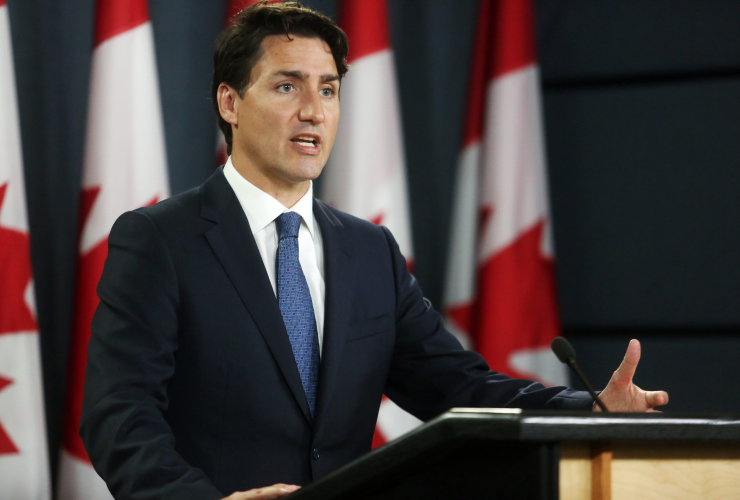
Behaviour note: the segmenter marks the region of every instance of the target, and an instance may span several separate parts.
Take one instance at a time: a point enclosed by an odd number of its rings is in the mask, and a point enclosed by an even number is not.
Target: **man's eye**
[[[331,88],[326,88],[321,90],[321,94],[325,97],[332,97],[334,94],[334,90]]]
[[[289,92],[293,89],[293,85],[291,84],[281,84],[278,88],[281,92],[285,92],[285,93]]]

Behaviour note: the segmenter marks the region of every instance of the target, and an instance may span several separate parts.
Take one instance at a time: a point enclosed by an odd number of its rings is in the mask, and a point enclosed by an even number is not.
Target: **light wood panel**
[[[658,500],[666,499],[677,500],[701,499],[710,500],[740,500],[740,449],[737,444],[729,445],[718,443],[651,443],[642,442],[638,444],[622,443],[614,443],[613,449],[612,478],[613,500],[641,500],[645,499]]]
[[[559,471],[559,484],[560,500],[591,500],[591,448],[589,443],[573,442],[561,444]]]
[[[740,446],[736,443],[695,443],[643,442],[614,442],[609,446],[578,442],[562,443],[561,450],[559,486],[561,500],[594,500],[608,498],[604,496],[610,494],[612,500],[735,500],[740,499]],[[611,482],[608,486],[598,481],[603,481],[609,453],[611,454]]]

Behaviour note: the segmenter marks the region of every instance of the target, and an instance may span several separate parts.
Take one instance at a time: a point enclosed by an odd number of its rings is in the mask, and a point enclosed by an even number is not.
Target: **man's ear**
[[[224,83],[221,83],[217,90],[216,97],[218,102],[218,106],[221,117],[228,123],[234,125],[238,125],[237,112],[240,99],[236,90]]]

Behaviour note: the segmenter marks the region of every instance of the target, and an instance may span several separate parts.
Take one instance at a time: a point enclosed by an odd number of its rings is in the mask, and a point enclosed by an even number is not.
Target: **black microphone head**
[[[551,348],[560,361],[567,364],[571,360],[575,360],[576,355],[574,349],[567,339],[559,336],[552,340],[551,344]]]

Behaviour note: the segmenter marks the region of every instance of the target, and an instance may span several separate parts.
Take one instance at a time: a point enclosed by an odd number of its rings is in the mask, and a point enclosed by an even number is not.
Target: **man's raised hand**
[[[301,487],[294,485],[276,484],[271,486],[249,490],[242,492],[236,492],[222,500],[268,500],[282,497],[299,489]]]
[[[667,404],[669,399],[666,391],[645,391],[631,383],[641,356],[641,347],[638,340],[632,339],[629,344],[624,359],[612,376],[606,387],[599,396],[609,411],[614,412],[655,412],[654,407]],[[602,411],[594,403],[593,411]]]

